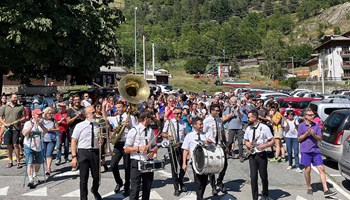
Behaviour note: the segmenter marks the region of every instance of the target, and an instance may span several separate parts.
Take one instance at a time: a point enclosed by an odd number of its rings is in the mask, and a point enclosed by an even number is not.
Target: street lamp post
[[[294,58],[293,57],[289,57],[292,59],[292,71],[293,77],[295,75],[294,70]]]
[[[134,51],[135,56],[134,58],[135,72],[135,76],[137,73],[137,29],[136,24],[137,26],[136,15],[137,7],[135,7],[134,12],[134,49],[135,53]]]

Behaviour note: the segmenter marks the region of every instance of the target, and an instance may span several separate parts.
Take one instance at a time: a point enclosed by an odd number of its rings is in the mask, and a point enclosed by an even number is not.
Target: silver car
[[[342,150],[342,146],[345,140],[350,134],[350,113],[348,109],[342,109],[340,110],[335,110],[328,116],[323,125],[323,130],[322,136],[323,140],[320,143],[319,147],[323,156],[336,162],[338,162],[341,156]]]
[[[347,137],[343,144],[342,153],[341,157],[340,158],[338,164],[339,171],[342,176],[349,181],[350,181],[350,136],[348,137]]]

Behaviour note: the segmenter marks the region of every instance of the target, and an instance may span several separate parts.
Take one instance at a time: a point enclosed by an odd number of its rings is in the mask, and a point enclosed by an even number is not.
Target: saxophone
[[[111,143],[114,145],[119,142],[122,137],[124,133],[126,126],[126,125],[122,123],[117,127],[115,128],[111,137]],[[130,112],[128,112],[127,119],[127,121],[130,121]]]

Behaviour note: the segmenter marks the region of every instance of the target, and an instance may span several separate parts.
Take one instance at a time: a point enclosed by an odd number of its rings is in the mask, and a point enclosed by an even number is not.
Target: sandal
[[[23,166],[19,163],[17,163],[17,169],[21,169],[22,167]]]
[[[11,168],[13,165],[13,163],[8,163],[7,166],[7,168]]]

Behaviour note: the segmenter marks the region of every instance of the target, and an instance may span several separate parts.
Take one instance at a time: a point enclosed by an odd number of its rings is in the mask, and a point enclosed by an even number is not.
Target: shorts
[[[4,143],[6,145],[20,144],[20,139],[19,141],[20,135],[20,131],[19,131],[15,129],[11,129],[10,127],[6,133],[6,129],[5,127],[5,132],[3,133]]]
[[[33,150],[26,146],[24,148],[24,152],[26,157],[26,161],[27,165],[32,164],[42,164],[43,162],[43,157],[41,156],[43,156],[41,151],[38,152]]]
[[[305,166],[311,166],[311,162],[313,166],[316,166],[323,165],[323,161],[321,155],[321,153],[317,153],[312,152],[308,153],[301,153],[301,159],[300,164],[304,165]]]
[[[278,130],[274,130],[274,138],[277,139],[282,139],[283,138],[282,129],[276,129]]]
[[[238,137],[240,137],[239,139],[243,138],[244,134],[244,132],[242,130],[238,129],[228,129],[228,132],[227,143],[230,144],[234,143],[237,139],[238,141]]]
[[[52,157],[53,152],[56,144],[56,142],[44,142],[44,153],[45,157]]]

